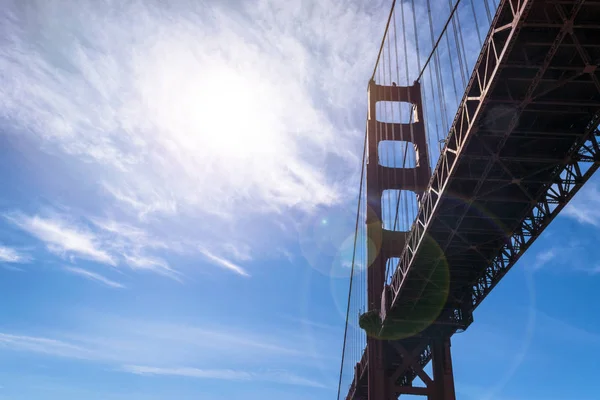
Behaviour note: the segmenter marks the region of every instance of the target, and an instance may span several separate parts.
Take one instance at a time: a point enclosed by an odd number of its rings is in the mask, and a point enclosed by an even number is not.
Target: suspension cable
[[[457,89],[455,69],[453,63],[453,58],[451,45],[450,40],[450,33],[446,35],[446,44],[448,49],[449,65],[450,65],[453,88],[457,105],[460,104],[460,99],[458,89]],[[456,29],[454,29],[457,57],[459,61],[460,67],[459,65],[459,70],[462,75],[462,80],[464,86],[465,84],[465,79],[464,74],[462,70],[462,60],[460,54],[460,49],[458,41],[456,34]]]
[[[483,44],[480,30],[476,11],[475,9],[474,0],[470,0],[473,17],[474,17],[475,27],[477,34],[480,48],[483,47]],[[487,2],[484,0],[484,2],[487,7]]]
[[[461,1],[462,0],[457,0],[457,2],[451,12],[449,17],[444,26],[436,42],[431,51],[416,80],[417,81],[419,81],[423,74],[425,69],[429,63],[437,48],[442,37],[447,29],[447,28],[453,17]]]
[[[367,128],[365,127],[362,161],[360,180],[360,184],[357,206],[354,241],[349,288],[347,304],[347,310],[346,314],[344,334],[342,350],[342,354],[338,387],[337,399],[340,400],[341,387],[344,362],[346,346],[348,327],[350,309],[352,289],[353,280],[355,264],[356,248],[358,233],[358,228],[360,217],[360,211],[362,196],[363,183],[365,167],[365,162],[367,142]]]
[[[461,70],[461,75],[463,78],[463,87],[466,87],[467,79],[465,79],[465,73],[468,79],[469,72],[468,69],[467,53],[465,49],[464,42],[464,38],[461,25],[460,18],[460,13],[455,13],[456,21],[453,18],[453,26],[455,31],[458,30],[458,37],[462,50],[462,55],[464,60],[464,64],[463,64],[459,54],[459,60],[461,60],[461,66],[464,66],[464,71]],[[451,5],[451,1],[449,1],[450,7]]]
[[[388,31],[387,49],[388,53],[388,68],[389,78],[387,84],[389,87],[390,98],[392,98],[393,90],[392,81],[393,83],[392,71],[391,36]],[[391,180],[397,181],[396,156],[395,147],[392,141],[392,151],[393,163],[389,162],[389,145],[386,152],[388,156],[387,166],[393,166],[393,177],[389,173],[388,176],[387,188],[391,188]],[[392,216],[392,190],[387,190],[387,215],[388,223]],[[394,103],[388,102],[391,113],[391,123],[395,122]],[[396,40],[397,35],[396,18],[396,14],[394,9],[393,13],[394,29],[394,40]],[[388,137],[386,132],[386,139],[394,141],[395,135],[394,126],[392,123],[392,138]],[[386,121],[389,121],[387,117],[387,106],[386,109]],[[383,206],[382,209],[382,223],[384,219],[383,216]],[[388,124],[386,124],[386,131],[387,131]],[[401,6],[403,3],[401,0]],[[382,194],[382,200],[383,198],[383,192]],[[384,70],[385,72],[385,65]]]
[[[370,80],[374,80],[381,55],[384,48],[384,45],[387,34],[393,14],[395,8],[396,0],[393,0],[392,3],[391,8],[386,25],[383,37],[378,54],[375,64],[373,72]]]
[[[397,29],[396,18],[394,16],[394,40],[396,75],[396,80],[399,84],[401,83],[399,69],[398,47],[397,34]],[[392,225],[392,231],[396,231],[396,222],[398,218],[399,212],[398,212],[403,192],[401,191],[397,194],[395,212],[393,227]],[[402,161],[402,168],[404,168],[406,162],[407,154],[408,143],[404,142],[404,153]],[[391,264],[390,259],[386,263],[385,281],[387,281],[390,272]],[[402,120],[402,108],[400,105],[399,110],[399,117],[400,123]],[[394,162],[394,175],[397,179],[397,170]],[[392,203],[391,199],[388,199],[388,207],[391,207]],[[388,215],[389,218],[392,218],[391,210]],[[406,195],[404,192],[405,198],[405,205],[407,202]],[[403,12],[403,3],[401,3],[402,10]],[[403,27],[404,31],[405,29],[404,25]],[[399,128],[402,130],[402,127]]]
[[[486,11],[488,22],[489,23],[491,24],[492,19],[491,15],[490,8],[488,1],[489,0],[484,0],[484,3]]]

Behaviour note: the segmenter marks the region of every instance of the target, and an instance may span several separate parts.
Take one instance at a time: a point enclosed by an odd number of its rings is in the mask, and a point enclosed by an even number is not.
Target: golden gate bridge
[[[451,400],[456,399],[450,345],[453,334],[468,329],[475,309],[600,166],[600,0],[503,0],[423,1],[405,0],[393,2],[371,79],[368,83],[368,115],[366,124],[360,189],[356,217],[356,230],[337,400],[392,400],[407,395],[425,396],[430,400]]]

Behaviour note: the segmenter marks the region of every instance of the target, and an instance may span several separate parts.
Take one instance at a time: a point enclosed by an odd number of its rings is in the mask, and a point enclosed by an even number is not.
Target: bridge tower
[[[371,80],[368,90],[368,114],[367,137],[368,159],[366,169],[367,220],[367,236],[376,246],[369,246],[368,260],[372,260],[367,272],[367,290],[368,312],[385,314],[386,304],[386,265],[389,259],[400,257],[408,232],[386,230],[382,226],[382,195],[384,190],[410,190],[420,198],[426,189],[431,175],[423,113],[420,82],[416,82],[411,86],[381,86]],[[436,334],[418,333],[414,336],[397,339],[370,334],[367,339],[368,375],[368,400],[387,400],[396,399],[403,394],[427,396],[427,400],[455,400],[455,395],[450,348],[450,334],[444,335],[437,329]],[[414,146],[416,165],[410,168],[393,168],[382,166],[379,161],[379,145],[383,140],[408,142]],[[412,116],[409,123],[382,122],[377,120],[377,105],[379,101],[408,103],[412,105]],[[420,359],[424,352],[432,358],[433,376],[429,376],[423,369],[425,365]],[[414,387],[406,376],[420,377],[426,387]],[[385,315],[380,315],[381,319],[385,319]]]

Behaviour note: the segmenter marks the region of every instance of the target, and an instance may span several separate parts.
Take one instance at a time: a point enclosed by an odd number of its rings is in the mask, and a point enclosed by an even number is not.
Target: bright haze
[[[0,302],[0,399],[208,399],[333,399],[336,393],[351,255],[345,245],[352,236],[366,112],[366,90],[389,9],[389,1],[173,0],[0,0]],[[531,348],[529,308],[514,304],[524,318],[518,333],[502,327],[502,316],[489,317],[470,344],[481,347],[502,328],[507,335],[498,346]],[[561,223],[595,234],[600,224],[598,191],[592,186],[582,207],[570,207]],[[551,246],[549,233],[548,245],[529,257],[536,274],[544,273],[561,247],[571,252],[590,243],[558,241]],[[563,322],[544,314],[532,324],[563,325],[598,347],[599,336],[582,328],[580,321]],[[522,359],[498,349],[491,363],[509,378]],[[489,386],[470,376],[456,385],[465,398],[479,399]],[[529,304],[528,275],[516,272],[511,284],[523,303]],[[582,268],[558,268],[552,273],[597,279],[598,264]]]

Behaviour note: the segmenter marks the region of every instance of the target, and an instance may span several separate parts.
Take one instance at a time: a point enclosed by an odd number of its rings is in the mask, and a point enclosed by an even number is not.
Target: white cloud
[[[110,220],[91,218],[92,225],[100,229],[93,230],[82,223],[76,223],[63,216],[42,217],[37,215],[30,216],[20,213],[5,214],[5,218],[17,226],[45,243],[49,251],[61,255],[73,255],[117,267],[119,258],[135,270],[146,270],[167,276],[180,281],[181,274],[174,269],[162,258],[145,255],[145,250],[149,248],[168,248],[168,246],[151,238],[146,232],[133,226]],[[97,274],[78,268],[68,268],[69,272],[77,273],[90,279],[94,279],[113,287],[119,287],[117,282],[113,282]]]
[[[114,197],[118,201],[137,212],[140,219],[144,219],[149,214],[157,213],[170,214],[175,214],[177,210],[176,200],[162,198],[159,193],[149,193],[150,198],[146,198],[143,202],[131,188],[128,193],[124,193],[124,189],[115,188],[107,184],[104,184],[106,191]]]
[[[85,204],[85,209],[100,207],[93,214],[117,216],[115,220],[99,221],[94,231],[112,260],[137,265],[131,258],[156,258],[156,250],[181,251],[202,246],[207,249],[206,258],[215,264],[245,276],[244,262],[277,249],[281,243],[268,243],[263,239],[286,223],[290,238],[289,211],[309,212],[318,206],[336,204],[357,188],[346,182],[355,179],[364,125],[354,123],[364,115],[365,88],[388,9],[377,2],[366,5],[312,0],[302,4],[282,4],[277,0],[242,2],[233,8],[222,2],[180,2],[168,7],[157,1],[134,1],[122,6],[107,0],[46,0],[22,7],[17,0],[9,0],[0,19],[0,73],[8,78],[0,94],[0,112],[10,123],[6,133],[18,135],[13,139],[58,155],[73,173],[69,178],[90,180],[93,199]],[[154,273],[169,271],[154,263]],[[127,228],[138,223],[144,230]],[[69,8],[69,17],[65,19],[64,8]]]
[[[556,257],[556,251],[554,248],[550,248],[537,254],[535,258],[535,260],[533,264],[533,269],[536,270],[544,267],[545,266]]]
[[[355,163],[354,135],[361,135],[345,121],[349,107],[357,107],[353,100],[364,97],[365,78],[371,65],[374,45],[380,34],[383,11],[371,5],[347,7],[332,1],[314,1],[305,6],[281,5],[276,1],[259,1],[241,5],[239,9],[224,9],[222,5],[203,3],[200,10],[183,1],[168,9],[157,2],[130,2],[117,9],[108,1],[71,1],[47,0],[26,8],[9,1],[1,21],[3,42],[0,46],[0,69],[8,78],[0,95],[0,113],[37,138],[43,147],[60,151],[94,164],[106,191],[141,217],[151,213],[170,214],[184,210],[222,215],[238,211],[278,211],[287,207],[306,209],[337,202],[345,186],[322,168],[328,159]],[[325,106],[344,110],[335,120],[323,110]],[[339,25],[336,30],[324,29],[334,21]],[[69,18],[64,19],[64,7],[69,7]]]
[[[9,334],[0,332],[0,348],[6,348],[14,350],[33,352],[62,357],[81,359],[93,358],[96,356],[89,350],[76,344],[51,338],[34,336]]]
[[[581,190],[581,191],[564,209],[561,214],[574,219],[580,223],[594,225],[592,226],[600,227],[600,191],[597,185],[591,184]]]
[[[223,267],[232,271],[240,275],[248,277],[250,276],[245,269],[238,265],[224,258],[218,256],[206,249],[200,249],[200,252],[209,260],[213,263],[219,266]]]
[[[124,254],[124,258],[127,264],[134,269],[143,270],[148,270],[164,275],[181,282],[180,274],[169,266],[167,262],[160,258],[154,257],[150,257],[138,255],[134,255]]]
[[[0,263],[25,263],[31,261],[31,257],[28,255],[21,252],[16,249],[0,245]]]
[[[142,374],[186,376],[209,379],[258,380],[308,386],[320,386],[316,382],[294,374],[320,373],[314,362],[327,359],[329,364],[337,359],[337,351],[329,353],[335,346],[331,345],[339,340],[338,332],[320,332],[319,339],[324,351],[317,351],[313,348],[307,350],[304,333],[298,331],[297,326],[270,326],[260,324],[251,328],[238,325],[211,326],[199,326],[188,323],[169,323],[154,321],[145,321],[124,316],[120,317],[97,314],[89,310],[69,314],[76,330],[62,333],[55,331],[52,335],[0,332],[0,353],[6,351],[26,352],[96,364],[118,369],[127,366],[128,372]],[[272,370],[267,371],[259,370],[266,362]],[[201,369],[208,364],[211,370]],[[179,368],[183,366],[196,368]]]
[[[57,217],[46,218],[35,215],[29,216],[18,213],[7,215],[4,217],[17,226],[45,243],[49,251],[62,255],[67,255],[72,254],[87,259],[110,265],[116,265],[116,261],[107,251],[102,248],[98,238],[91,232]]]
[[[225,243],[221,245],[223,251],[229,254],[237,260],[244,261],[250,261],[252,258],[251,253],[251,249],[248,245],[241,243]]]
[[[87,279],[99,282],[107,286],[114,288],[125,288],[125,286],[118,282],[109,279],[101,275],[81,268],[65,266],[64,270],[70,273],[81,276]]]
[[[261,372],[252,372],[236,370],[226,370],[202,369],[186,367],[168,368],[161,368],[146,366],[129,365],[122,368],[123,371],[139,375],[161,376],[177,376],[204,379],[212,379],[234,381],[261,381],[274,382],[286,384],[322,388],[328,387],[319,382],[286,372],[273,372],[269,371]]]
[[[97,227],[106,233],[111,235],[115,238],[118,238],[124,241],[137,243],[143,247],[153,247],[158,244],[152,240],[144,230],[137,227],[120,222],[118,222],[113,219],[90,218],[90,221]]]
[[[231,380],[249,380],[253,375],[247,372],[231,370],[211,370],[192,368],[187,368],[183,367],[177,368],[160,368],[144,366],[124,366],[121,370],[140,375],[163,375],[182,376],[200,378]]]
[[[588,242],[574,239],[566,243],[564,241],[551,247],[537,253],[534,260],[529,266],[535,271],[543,269],[561,272],[578,273],[585,273],[589,275],[595,275],[600,273],[600,266],[596,262],[595,252],[596,250],[592,242]]]
[[[182,282],[183,274],[171,265],[164,257],[156,255],[159,251],[163,254],[178,253],[189,255],[202,254],[210,263],[229,270],[243,276],[250,276],[244,268],[228,258],[221,256],[216,252],[230,254],[233,259],[243,261],[251,260],[250,249],[246,244],[220,243],[215,245],[199,247],[195,241],[174,241],[169,239],[168,235],[161,239],[156,238],[143,229],[127,223],[108,218],[81,217],[80,220],[55,213],[49,216],[29,215],[18,212],[4,214],[5,219],[44,242],[49,251],[58,255],[70,257],[74,256],[117,267],[125,265],[137,271],[149,271]],[[13,249],[0,246],[0,262],[24,262],[28,260],[27,256],[18,253]],[[93,278],[87,270],[85,275],[89,278],[101,281],[99,275]],[[72,272],[78,269],[81,276],[85,272],[76,268]]]

